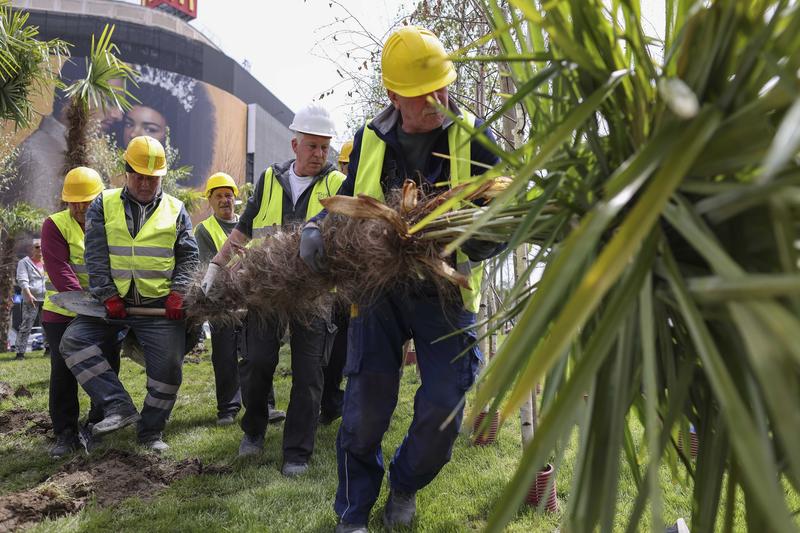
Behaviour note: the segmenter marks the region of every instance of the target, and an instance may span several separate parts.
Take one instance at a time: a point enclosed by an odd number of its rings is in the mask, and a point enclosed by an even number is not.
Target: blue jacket
[[[91,204],[86,213],[84,258],[89,275],[90,293],[102,302],[119,292],[111,276],[107,237],[106,235],[103,202],[101,193]],[[199,256],[197,243],[192,233],[192,223],[186,209],[182,207],[177,223],[177,238],[174,246],[175,260],[171,288],[185,293],[189,286],[193,281],[193,276],[199,265]],[[129,232],[134,237],[156,209],[163,196],[160,191],[154,200],[147,204],[141,204],[129,196],[126,187],[121,194]],[[141,296],[136,289],[135,284],[131,284],[129,294],[124,296],[126,303],[139,305],[144,304],[158,305],[164,298],[148,299]]]

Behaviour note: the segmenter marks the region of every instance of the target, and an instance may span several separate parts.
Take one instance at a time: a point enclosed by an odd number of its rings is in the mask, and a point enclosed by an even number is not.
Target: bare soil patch
[[[29,434],[34,434],[45,435],[53,428],[48,413],[34,412],[19,408],[13,408],[0,412],[0,434],[6,434],[24,430]]]
[[[0,401],[1,401],[9,397],[13,394],[13,389],[9,383],[0,381]]]
[[[74,513],[84,508],[92,499],[104,507],[112,506],[130,497],[137,497],[146,500],[152,498],[175,481],[188,476],[204,473],[220,473],[225,470],[218,467],[205,468],[197,458],[176,462],[153,455],[143,455],[117,450],[110,450],[101,456],[80,456],[65,464],[60,471],[34,488],[0,497],[0,533],[22,529],[47,518]]]

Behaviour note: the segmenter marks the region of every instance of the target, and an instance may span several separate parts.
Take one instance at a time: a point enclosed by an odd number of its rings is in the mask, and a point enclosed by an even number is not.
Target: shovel
[[[62,292],[52,295],[51,299],[55,305],[76,313],[80,315],[102,318],[107,318],[106,307],[85,291],[72,291],[70,292]],[[166,316],[166,310],[162,308],[126,307],[127,315],[138,316],[145,316],[162,317]]]

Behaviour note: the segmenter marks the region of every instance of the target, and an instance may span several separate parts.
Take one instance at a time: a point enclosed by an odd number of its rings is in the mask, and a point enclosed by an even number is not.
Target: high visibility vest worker
[[[175,265],[174,246],[177,236],[177,221],[183,205],[181,201],[163,192],[158,206],[141,228],[135,238],[131,236],[127,226],[123,202],[120,196],[122,188],[103,191],[103,201],[105,225],[110,260],[111,274],[120,296],[126,296],[133,280],[139,293],[146,298],[157,298],[167,296],[170,291],[172,275]]]
[[[253,239],[262,239],[275,233],[282,223],[283,205],[283,189],[274,174],[273,168],[269,167],[265,172],[263,189],[260,208],[253,221],[252,235]],[[305,221],[317,215],[323,208],[320,200],[337,194],[346,176],[337,170],[333,170],[314,185],[309,200],[305,216]]]
[[[211,237],[217,252],[221,249],[228,237],[216,218],[213,214],[206,219],[196,225],[193,232],[196,234],[198,228],[204,227]]]
[[[69,208],[49,216],[56,226],[67,243],[69,248],[69,265],[75,273],[81,286],[84,290],[88,289],[89,276],[84,261],[84,232],[80,225],[70,214]],[[43,309],[65,316],[74,317],[76,313],[55,305],[50,298],[59,292],[53,285],[49,277],[45,271],[46,283],[46,294]]]
[[[382,170],[386,148],[386,143],[366,124],[363,130],[358,166],[355,180],[354,195],[364,194],[385,202],[385,198],[381,185]],[[471,176],[471,154],[470,133],[463,128],[458,127],[454,124],[448,128],[448,145],[450,158],[450,186],[455,187]],[[456,254],[457,270],[468,278],[469,289],[461,288],[462,303],[469,312],[477,313],[480,305],[483,270],[483,263],[474,263],[459,249]],[[475,123],[475,116],[463,111],[462,118],[473,128]]]

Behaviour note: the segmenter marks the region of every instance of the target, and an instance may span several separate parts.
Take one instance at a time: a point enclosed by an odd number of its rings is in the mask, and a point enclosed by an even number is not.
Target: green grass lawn
[[[92,504],[77,514],[43,522],[33,531],[276,531],[331,531],[336,523],[332,505],[336,484],[336,461],[334,445],[338,423],[320,428],[309,474],[299,479],[285,479],[280,473],[282,425],[269,427],[263,456],[241,461],[235,458],[242,433],[238,425],[222,428],[215,426],[215,400],[212,368],[207,353],[199,363],[184,365],[184,381],[164,439],[172,446],[166,457],[176,460],[198,457],[204,465],[214,464],[230,468],[230,473],[189,477],[178,481],[149,501],[131,498],[111,509]],[[520,455],[519,426],[510,420],[501,429],[498,444],[484,448],[471,446],[467,435],[458,439],[452,459],[436,480],[418,495],[417,531],[480,531],[495,501],[513,472]],[[50,442],[44,437],[19,433],[0,436],[0,495],[33,487],[55,473],[67,459],[53,461],[46,455]],[[32,398],[11,398],[0,403],[0,412],[15,406],[46,413],[49,361],[37,351],[24,361],[11,361],[13,354],[0,354],[0,379],[14,386],[25,385],[32,394]],[[400,402],[383,444],[387,463],[410,423],[417,377],[411,366],[402,379]],[[664,467],[661,478],[665,489],[664,516],[666,521],[690,516],[691,490]],[[507,531],[556,531],[561,514],[541,514],[523,506]],[[125,358],[120,376],[139,407],[143,399],[145,376],[143,368]],[[632,508],[635,489],[629,470],[623,465],[617,528],[621,528]],[[575,449],[574,442],[566,452],[557,476],[560,503],[563,509],[569,492]],[[288,354],[283,352],[275,385],[278,407],[285,409],[289,393]],[[127,428],[106,438],[103,446],[146,453],[136,445],[133,428]],[[386,482],[372,517],[371,528],[380,531],[380,516],[387,493]],[[88,408],[88,398],[81,392],[83,414]],[[737,523],[743,524],[743,518],[737,515]]]

